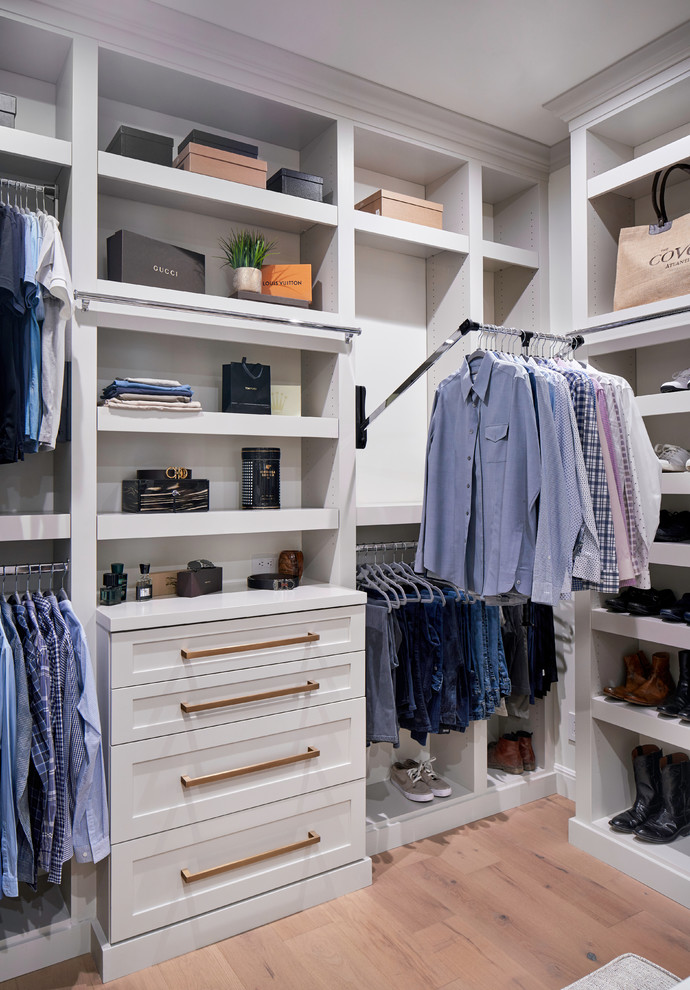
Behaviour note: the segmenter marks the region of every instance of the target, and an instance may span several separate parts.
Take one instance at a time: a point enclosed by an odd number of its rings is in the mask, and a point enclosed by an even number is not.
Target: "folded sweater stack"
[[[192,399],[193,391],[189,385],[184,385],[177,381],[141,378],[116,379],[103,389],[102,396],[103,404],[111,408],[120,409],[152,410],[170,412],[201,412],[201,403]]]

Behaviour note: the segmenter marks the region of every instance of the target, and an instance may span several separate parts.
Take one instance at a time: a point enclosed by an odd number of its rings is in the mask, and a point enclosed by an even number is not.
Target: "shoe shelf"
[[[339,511],[335,508],[313,509],[286,508],[277,510],[231,511],[221,510],[205,512],[141,514],[133,513],[100,513],[97,518],[97,538],[101,541],[109,540],[196,537],[226,535],[336,530],[338,526]]]
[[[315,438],[338,439],[338,419],[333,417],[271,416],[211,412],[189,413],[167,413],[159,411],[133,410],[117,410],[105,406],[99,407],[97,416],[98,430],[103,432],[172,434],[182,436],[238,436],[276,438]]]
[[[315,224],[336,227],[338,222],[337,207],[235,182],[111,154],[101,151],[98,156],[99,187],[101,194],[194,213],[301,234]]]
[[[640,412],[643,417],[651,417],[659,415],[685,414],[690,413],[690,389],[673,393],[663,393],[637,396],[636,401]]]
[[[605,695],[599,695],[592,698],[592,717],[598,721],[632,731],[640,736],[653,739],[661,745],[673,749],[690,749],[690,722],[686,723],[677,718],[660,715],[654,707],[635,706],[622,701],[609,700]]]
[[[662,494],[675,494],[690,495],[690,470],[683,472],[667,472],[662,474],[661,487]]]
[[[421,521],[422,503],[410,503],[375,505],[362,505],[357,507],[356,522],[357,526],[396,525],[419,525]]]
[[[653,564],[662,564],[680,567],[690,567],[690,542],[666,542],[664,543],[653,543],[650,549],[649,561]]]
[[[10,542],[69,539],[71,534],[71,523],[69,514],[52,513],[31,513],[27,514],[8,514],[0,515],[0,542]]]
[[[602,608],[594,608],[591,613],[591,627],[593,631],[604,632],[665,646],[681,649],[687,649],[690,643],[690,628],[684,623],[667,623],[656,617],[642,617],[623,614],[611,613]]]

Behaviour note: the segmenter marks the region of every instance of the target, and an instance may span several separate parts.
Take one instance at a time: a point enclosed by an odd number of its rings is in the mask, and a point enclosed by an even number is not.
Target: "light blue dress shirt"
[[[460,370],[440,384],[435,397],[428,437],[424,503],[416,568],[426,568],[468,590],[487,597],[510,595],[526,598],[531,595],[537,520],[536,503],[540,488],[541,465],[539,443],[531,388],[526,368],[488,352],[480,352],[464,362]]]

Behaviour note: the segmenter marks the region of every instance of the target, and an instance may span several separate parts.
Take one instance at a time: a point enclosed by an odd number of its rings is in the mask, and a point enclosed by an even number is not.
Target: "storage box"
[[[14,128],[17,109],[17,99],[15,96],[0,93],[0,126]]]
[[[260,188],[266,188],[267,163],[261,160],[201,145],[190,143],[174,161],[174,167],[185,170],[254,186]]]
[[[172,165],[174,139],[168,137],[141,130],[122,124],[105,150],[109,153],[171,167]]]
[[[262,294],[272,296],[278,296],[301,299],[311,302],[312,296],[312,286],[311,265],[268,265],[262,266]]]
[[[385,190],[380,190],[355,205],[356,210],[442,229],[443,223],[443,205],[441,204]]]
[[[258,158],[258,146],[244,143],[234,139],[194,129],[185,138],[178,146],[178,156],[182,153],[186,147],[190,143],[225,151],[256,159]]]
[[[178,571],[169,571],[150,572],[149,576],[152,582],[153,597],[157,598],[174,595],[176,594]]]
[[[177,573],[176,593],[178,597],[194,597],[222,591],[222,568],[218,566],[204,567],[197,570],[188,569]]]
[[[201,293],[205,292],[205,260],[204,255],[162,242],[125,230],[120,230],[107,239],[107,274],[109,280]]]
[[[167,480],[127,479],[122,481],[122,512],[188,512],[209,510],[209,483],[208,479],[182,480]]]
[[[320,202],[322,201],[323,183],[322,177],[288,169],[283,167],[273,175],[267,182],[267,189],[278,192]]]
[[[301,385],[271,385],[271,412],[274,415],[289,416],[301,416]]]

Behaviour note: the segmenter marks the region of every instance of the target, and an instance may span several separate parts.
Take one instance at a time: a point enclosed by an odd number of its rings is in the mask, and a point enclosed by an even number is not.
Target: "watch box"
[[[124,479],[122,483],[122,511],[147,513],[158,512],[189,512],[209,510],[209,481],[205,479],[183,480]]]
[[[179,571],[177,575],[176,594],[180,597],[194,597],[222,591],[222,567],[218,566],[205,567],[195,570],[190,569]]]
[[[107,238],[107,275],[109,280],[200,293],[205,293],[205,257],[201,254],[126,230],[121,230]]]
[[[165,136],[131,127],[126,125],[121,125],[105,150],[109,153],[171,167],[173,159],[173,139]]]

